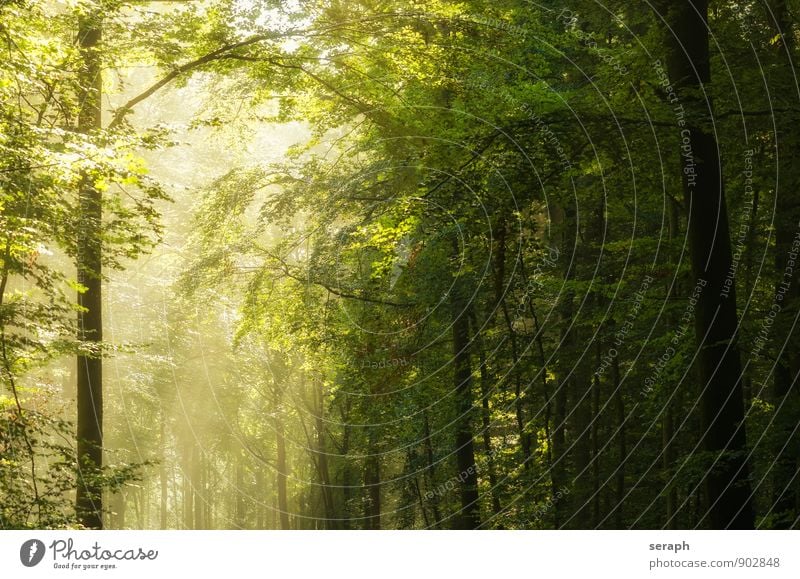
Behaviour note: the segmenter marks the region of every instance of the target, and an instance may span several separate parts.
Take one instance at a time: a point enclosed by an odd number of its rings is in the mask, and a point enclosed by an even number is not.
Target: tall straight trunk
[[[625,480],[625,475],[627,459],[626,430],[625,426],[626,410],[620,378],[619,357],[615,356],[612,361],[612,386],[614,393],[614,404],[617,430],[617,467],[615,485],[615,529],[624,529]]]
[[[124,490],[121,490],[114,494],[114,504],[112,516],[111,518],[112,522],[111,524],[113,529],[124,529],[126,524],[126,498]]]
[[[191,462],[192,446],[191,442],[187,442],[184,447],[182,474],[183,524],[184,529],[190,530],[194,528],[194,496],[191,479]]]
[[[602,382],[600,373],[595,373],[585,379],[589,382],[589,390],[586,403],[589,423],[586,427],[588,431],[585,455],[589,457],[591,469],[591,485],[589,486],[591,494],[591,518],[589,524],[592,528],[597,528],[601,519],[601,486],[600,439],[603,434],[601,430],[601,406]],[[606,228],[605,216],[607,211],[604,195],[593,214],[589,216],[590,236],[592,240],[601,240],[605,238]],[[600,367],[605,346],[603,338],[605,333],[603,329],[595,335],[595,368]],[[587,262],[600,265],[602,258],[602,248],[594,242],[589,247],[590,254],[583,257]],[[606,300],[601,291],[592,291],[590,295],[591,301],[598,312],[603,310]],[[602,283],[604,279],[602,274],[597,281]],[[580,525],[586,527],[586,522]]]
[[[500,307],[508,335],[511,352],[511,373],[514,384],[515,416],[522,454],[522,460],[525,470],[530,470],[532,463],[530,459],[532,443],[530,434],[526,430],[525,406],[526,402],[522,387],[522,378],[520,373],[519,350],[517,336],[505,297],[505,271],[507,223],[504,215],[499,218],[497,226],[497,239],[496,243],[497,249],[494,272],[494,287],[496,307]]]
[[[244,467],[244,459],[240,451],[236,456],[236,463],[235,467],[236,475],[236,486],[235,519],[235,523],[238,528],[245,528],[246,524],[246,513],[245,515],[246,506],[244,490],[244,480],[245,476]]]
[[[259,467],[255,471],[255,487],[253,495],[256,497],[256,529],[261,530],[266,529],[266,522],[264,501],[265,493],[265,482],[263,469]]]
[[[216,473],[212,466],[211,456],[207,456],[203,462],[204,482],[204,529],[213,529],[214,502],[213,497],[213,490],[216,484]]]
[[[574,369],[569,360],[569,352],[574,352],[576,345],[576,334],[573,322],[574,300],[574,290],[568,287],[564,293],[558,306],[559,320],[561,327],[561,338],[559,348],[561,352],[558,368],[560,377],[554,396],[554,410],[553,423],[551,483],[554,498],[567,488],[568,468],[567,437],[566,439],[568,394],[576,389],[574,385],[575,380]],[[573,255],[577,241],[577,222],[574,208],[565,208],[554,212],[554,224],[561,228],[561,255],[568,256]],[[558,500],[554,500],[554,526],[559,529],[567,518],[569,503],[564,497]],[[575,278],[575,265],[573,259],[565,259],[564,282],[570,283]]]
[[[488,368],[483,340],[480,334],[476,319],[472,311],[469,319],[475,329],[475,341],[478,349],[480,369],[481,413],[481,428],[484,451],[486,455],[488,475],[490,488],[492,515],[496,516],[500,514],[502,510],[500,500],[494,453],[492,448],[491,425],[491,411],[490,402],[492,382],[492,378]]]
[[[600,449],[601,445],[600,436],[600,422],[601,380],[599,374],[594,374],[592,381],[591,426],[592,485],[592,522],[591,527],[596,529],[599,524],[601,508],[600,501],[600,491],[601,487],[600,482],[601,477],[600,468]],[[597,347],[597,362],[599,368],[601,355],[602,340],[598,340]]]
[[[342,512],[343,514],[342,529],[351,529],[350,516],[350,507],[353,496],[353,469],[349,458],[352,432],[352,427],[349,420],[351,407],[351,400],[348,396],[347,402],[342,409],[341,423],[343,431],[341,452],[343,464],[341,472],[343,507]]]
[[[453,358],[457,416],[455,438],[455,452],[458,471],[457,476],[459,483],[461,506],[458,516],[454,519],[454,527],[460,529],[473,529],[478,527],[480,522],[478,482],[474,451],[474,444],[471,418],[473,413],[472,388],[472,372],[470,356],[469,321],[462,280],[456,279],[452,289],[450,298],[453,345]]]
[[[77,450],[79,470],[76,493],[76,510],[79,521],[85,528],[102,529],[102,488],[98,477],[103,461],[102,451],[103,437],[103,403],[102,362],[99,351],[102,333],[101,258],[102,248],[100,234],[102,215],[101,193],[86,175],[81,181],[79,193],[79,218],[76,263],[78,282],[86,289],[78,294],[78,338],[82,343],[81,353],[77,357]],[[88,135],[102,128],[101,102],[102,84],[100,49],[102,38],[100,15],[96,13],[82,16],[79,24],[78,41],[82,59],[79,77],[81,87],[78,131]]]
[[[675,436],[674,419],[674,408],[679,407],[675,395],[679,394],[677,390],[667,395],[672,395],[672,399],[667,399],[662,422],[662,463],[663,475],[665,483],[672,479],[676,455],[673,440]],[[674,197],[669,198],[669,222],[668,237],[670,242],[669,253],[669,262],[671,267],[677,267],[678,256],[671,244],[680,238],[680,223],[679,206]],[[678,520],[676,516],[676,507],[678,503],[677,485],[673,482],[670,487],[665,490],[665,515],[667,522],[667,528],[673,529],[678,528]],[[674,279],[671,288],[667,286],[664,291],[672,298],[677,300],[681,297],[681,279]],[[674,328],[679,323],[675,316],[668,314],[665,319],[668,328]]]
[[[289,360],[282,354],[278,352],[270,352],[270,372],[272,384],[271,395],[272,421],[276,444],[276,474],[275,485],[277,497],[272,513],[274,517],[277,508],[277,517],[280,522],[280,529],[285,530],[290,529],[290,522],[288,500],[288,474],[285,429],[282,413],[284,392],[290,379],[290,371]]]
[[[591,460],[591,434],[592,424],[591,405],[593,385],[593,380],[586,374],[586,361],[579,361],[573,369],[573,376],[571,382],[573,389],[572,393],[574,408],[570,427],[575,437],[572,447],[574,471],[574,482],[573,511],[571,526],[585,529],[591,527],[591,493],[592,483]]]
[[[562,378],[556,387],[553,417],[551,476],[551,486],[554,497],[566,487],[568,473],[567,462],[566,424],[568,379]],[[562,499],[555,502],[553,510],[554,516],[554,528],[560,528],[567,515],[567,502]]]
[[[325,442],[326,432],[324,418],[325,407],[324,388],[322,380],[316,380],[314,395],[316,401],[315,416],[316,444],[316,462],[325,516],[324,527],[328,529],[336,528],[337,524],[328,461],[327,448]]]
[[[431,524],[430,519],[428,515],[426,505],[422,493],[421,486],[419,481],[419,477],[415,475],[412,482],[413,488],[415,495],[420,507],[420,512],[422,516],[424,528],[426,529],[430,528]]]
[[[165,416],[162,410],[160,420],[160,463],[159,467],[160,477],[160,529],[164,530],[167,528],[168,512],[168,482],[166,462],[166,455],[165,451],[166,447]]]
[[[364,517],[365,517],[364,528],[368,530],[377,530],[381,529],[381,497],[380,486],[381,480],[380,465],[380,461],[377,455],[377,441],[373,426],[368,436],[368,456],[365,461],[364,474],[364,481],[366,496]]]
[[[673,403],[669,402],[664,410],[662,421],[662,466],[664,471],[665,483],[667,483],[672,477],[673,464],[675,459],[672,440],[674,436],[674,426]],[[677,523],[675,510],[677,503],[677,491],[673,480],[669,487],[665,489],[665,515],[667,522],[666,528],[673,529],[677,528]]]
[[[544,402],[544,432],[547,443],[546,448],[546,463],[548,470],[551,474],[551,496],[556,497],[559,490],[552,475],[554,466],[553,463],[553,436],[551,423],[553,414],[552,407],[552,399],[548,385],[548,379],[547,360],[545,354],[542,336],[542,327],[539,321],[534,305],[532,296],[529,303],[530,312],[534,323],[535,341],[540,365],[539,374],[542,384],[542,390]],[[527,277],[525,274],[524,278],[527,286]]]
[[[140,489],[133,489],[131,494],[133,499],[134,513],[136,517],[136,524],[139,529],[143,528],[142,502]]]
[[[423,409],[422,413],[423,419],[423,441],[427,465],[426,471],[426,479],[429,490],[429,492],[436,487],[436,467],[429,419],[427,410]],[[437,528],[442,519],[439,507],[439,495],[434,492],[430,499],[431,509],[434,519],[432,523],[432,527]]]
[[[774,528],[787,529],[797,525],[797,512],[800,507],[800,430],[797,426],[800,421],[797,410],[800,405],[800,386],[796,383],[800,372],[800,349],[796,320],[798,303],[800,299],[800,283],[790,263],[793,242],[800,226],[800,203],[797,199],[797,190],[800,180],[793,166],[800,148],[793,117],[785,118],[779,114],[776,123],[777,173],[779,177],[776,199],[775,263],[776,273],[776,296],[780,296],[778,303],[781,307],[774,329],[778,354],[773,381],[773,396],[776,409],[775,422],[775,461],[772,470],[773,501],[772,510]],[[794,63],[795,42],[793,29],[785,0],[769,0],[771,23],[781,37],[775,44],[779,64],[771,75],[775,86],[771,89],[778,99],[786,98],[787,102],[781,108],[797,107],[798,89],[795,78]]]
[[[277,464],[276,483],[278,499],[277,507],[279,512],[280,526],[281,530],[287,530],[290,528],[288,503],[287,486],[288,470],[287,468],[285,435],[283,422],[276,411],[273,421],[276,438],[276,452]]]
[[[192,475],[191,473],[194,508],[194,529],[205,529],[205,505],[206,499],[204,474],[203,469],[204,460],[202,451],[198,445],[194,445],[192,456]]]
[[[686,2],[660,3],[669,25],[668,71],[678,98],[678,121],[681,140],[681,173],[687,217],[689,249],[693,278],[705,284],[695,306],[695,330],[699,348],[697,360],[700,377],[701,441],[703,448],[714,456],[714,464],[709,466],[705,479],[705,493],[708,503],[708,523],[713,528],[749,529],[754,525],[746,450],[742,385],[742,370],[737,337],[737,315],[735,286],[725,295],[727,276],[732,263],[728,216],[722,179],[720,151],[714,133],[705,125],[713,110],[707,98],[710,80],[708,0],[690,0]]]

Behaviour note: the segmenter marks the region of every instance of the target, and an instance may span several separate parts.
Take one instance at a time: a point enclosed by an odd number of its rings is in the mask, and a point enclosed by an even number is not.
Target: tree
[[[703,449],[711,453],[705,482],[709,516],[712,528],[752,528],[754,524],[749,483],[742,388],[743,375],[738,345],[738,325],[735,288],[725,291],[726,279],[732,264],[728,218],[719,146],[713,132],[713,107],[707,91],[711,80],[708,23],[708,1],[696,0],[679,5],[662,6],[662,13],[668,28],[668,72],[678,98],[678,125],[681,136],[682,179],[687,220],[688,240],[693,279],[702,287],[695,310],[695,333],[697,338],[700,398],[703,417],[700,438]]]
[[[79,463],[79,481],[76,497],[76,507],[81,523],[88,528],[103,529],[102,487],[98,483],[98,473],[103,464],[103,386],[101,350],[103,335],[102,310],[102,240],[101,236],[103,213],[102,193],[96,186],[91,175],[85,175],[80,185],[79,200],[80,211],[76,252],[76,264],[81,290],[78,294],[78,336],[83,349],[77,356],[77,452]],[[102,108],[103,84],[101,55],[102,45],[101,12],[93,10],[79,17],[78,40],[82,61],[78,83],[81,88],[79,93],[78,130],[89,136],[102,130]]]

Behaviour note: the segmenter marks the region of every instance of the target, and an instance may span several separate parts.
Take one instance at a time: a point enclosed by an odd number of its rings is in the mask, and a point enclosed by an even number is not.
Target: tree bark
[[[432,495],[430,499],[431,510],[434,518],[432,525],[433,528],[437,528],[442,520],[441,513],[439,507],[439,496],[436,492],[432,492],[436,487],[436,470],[430,423],[427,410],[423,409],[422,413],[423,421],[424,436],[423,441],[427,465],[426,472],[426,483]]]
[[[558,364],[559,380],[554,397],[554,411],[553,422],[551,484],[554,497],[566,488],[568,479],[567,426],[567,409],[569,392],[576,392],[574,369],[567,360],[569,352],[575,351],[576,335],[573,318],[574,312],[574,290],[567,286],[558,305],[559,321],[561,328],[559,349],[561,353]],[[561,229],[561,254],[565,256],[573,255],[577,241],[577,226],[574,208],[556,208],[554,215],[554,224]],[[553,508],[555,528],[560,528],[567,517],[569,502],[563,498],[556,501]],[[575,265],[573,259],[565,259],[564,280],[565,284],[569,284],[575,277]]]
[[[469,324],[466,300],[464,300],[462,284],[457,278],[452,289],[450,298],[453,345],[453,357],[457,415],[455,439],[455,452],[458,471],[457,476],[460,490],[461,508],[453,526],[458,529],[476,529],[480,523],[477,469],[475,463],[473,435],[471,418],[473,413],[472,388],[472,372],[470,356]]]
[[[617,455],[618,467],[616,472],[615,489],[615,529],[624,529],[624,521],[625,475],[627,459],[626,430],[625,424],[626,414],[625,403],[620,378],[619,356],[615,356],[612,361],[612,385],[614,393],[614,402],[616,421],[618,429],[617,436]]]
[[[495,460],[491,440],[491,411],[490,402],[492,383],[492,377],[487,365],[484,343],[480,333],[474,313],[471,313],[471,322],[475,330],[475,341],[478,349],[480,369],[481,413],[481,427],[484,451],[486,454],[488,477],[490,488],[492,516],[497,516],[502,512],[497,478]]]
[[[315,416],[316,444],[316,463],[319,478],[325,518],[324,525],[325,529],[332,529],[337,527],[338,523],[336,519],[334,500],[332,489],[328,462],[327,447],[325,443],[326,432],[324,419],[325,405],[324,387],[321,380],[315,380],[315,387],[314,396],[316,400]]]
[[[800,467],[800,431],[797,427],[800,417],[798,413],[800,389],[796,383],[800,370],[800,350],[796,321],[797,305],[800,300],[800,284],[790,264],[792,244],[800,226],[800,207],[796,193],[800,179],[792,165],[800,148],[793,119],[777,116],[775,134],[777,174],[779,178],[775,194],[776,218],[775,243],[776,299],[781,308],[775,323],[776,348],[778,353],[773,382],[773,396],[776,409],[775,422],[775,462],[772,470],[773,496],[772,514],[774,528],[783,529],[793,528],[798,522],[796,514],[800,504],[800,477],[797,472]],[[772,91],[779,99],[788,98],[787,106],[796,106],[798,101],[798,89],[794,75],[794,33],[785,0],[770,0],[770,24],[777,30],[781,38],[776,44],[778,65],[770,76],[775,79]]]
[[[76,510],[80,524],[87,528],[102,529],[102,488],[99,477],[103,461],[103,403],[102,360],[99,350],[102,339],[101,250],[102,197],[87,174],[82,180],[79,193],[79,216],[76,265],[78,282],[86,289],[78,294],[78,338],[81,343],[81,351],[77,357],[77,429],[78,481],[76,495]],[[102,82],[100,50],[102,35],[99,13],[82,16],[79,24],[78,41],[82,60],[79,80],[81,87],[78,131],[88,135],[102,128],[101,102]]]
[[[194,508],[194,529],[205,529],[205,505],[206,499],[204,474],[203,470],[204,458],[203,453],[198,445],[194,445],[192,455],[192,472],[191,476],[192,482],[192,489]]]
[[[374,427],[372,427],[368,436],[368,456],[365,461],[364,478],[364,483],[366,492],[365,511],[364,515],[365,519],[364,527],[368,530],[377,530],[381,529],[381,497],[380,486],[381,482],[380,463],[378,456],[376,455],[377,449],[377,445]]]
[[[277,408],[273,422],[276,435],[276,452],[277,464],[276,483],[278,499],[278,507],[281,530],[286,530],[290,529],[288,504],[287,485],[288,473],[286,455],[286,446],[284,428],[283,422],[278,415]]]
[[[167,529],[168,503],[168,485],[165,448],[166,450],[165,415],[162,407],[160,418],[160,463],[159,467],[160,479],[160,529],[164,530]]]
[[[707,126],[713,112],[710,100],[703,98],[710,82],[709,31],[707,26],[708,0],[690,0],[678,3],[661,3],[671,31],[668,42],[668,71],[678,98],[677,120],[681,138],[681,172],[687,218],[689,249],[693,278],[704,285],[695,307],[695,329],[699,350],[697,358],[700,376],[701,442],[704,449],[714,456],[714,464],[709,466],[704,482],[708,506],[708,523],[713,528],[749,529],[754,525],[746,450],[741,363],[737,339],[737,318],[735,285],[724,295],[726,278],[732,262],[728,216],[722,179],[720,151],[714,134]]]

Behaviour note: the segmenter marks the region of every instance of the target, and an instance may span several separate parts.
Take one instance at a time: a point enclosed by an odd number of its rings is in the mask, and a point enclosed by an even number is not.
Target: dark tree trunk
[[[500,514],[502,510],[500,501],[494,454],[491,441],[491,411],[490,402],[492,383],[492,378],[488,368],[484,346],[475,317],[473,312],[470,319],[475,329],[475,341],[478,349],[480,370],[481,410],[481,427],[484,451],[486,455],[492,509],[492,513],[495,517]]]
[[[626,431],[625,423],[626,417],[625,403],[620,378],[619,356],[614,356],[612,362],[612,385],[614,393],[614,403],[617,429],[617,467],[615,485],[615,529],[624,529],[624,517],[625,477],[627,458]]]
[[[665,516],[667,521],[666,528],[675,529],[676,527],[675,509],[677,504],[677,495],[675,481],[671,480],[673,475],[673,465],[675,459],[672,440],[674,436],[674,428],[673,401],[666,403],[662,423],[662,465],[664,473],[664,483],[671,485],[664,488],[665,500]]]
[[[754,525],[746,452],[741,363],[737,339],[737,319],[735,286],[725,295],[726,280],[732,261],[728,218],[722,178],[720,152],[714,134],[705,126],[712,109],[710,102],[702,96],[710,83],[709,33],[707,25],[708,0],[692,0],[685,2],[662,4],[669,27],[668,73],[678,96],[677,122],[680,126],[681,146],[681,170],[687,219],[689,250],[694,280],[705,284],[695,307],[695,329],[699,350],[697,359],[700,376],[700,396],[702,423],[702,447],[716,458],[705,477],[709,524],[713,528],[749,529]]]
[[[102,467],[103,413],[102,362],[99,349],[102,340],[101,243],[100,234],[102,215],[101,193],[95,187],[90,177],[86,176],[81,182],[79,194],[79,216],[76,265],[78,282],[87,289],[78,294],[78,338],[82,343],[81,353],[77,357],[77,452],[79,464],[76,498],[76,510],[79,522],[86,528],[102,529],[102,488],[98,476]],[[102,37],[99,14],[90,14],[80,19],[78,39],[82,59],[80,77],[82,90],[79,100],[82,104],[78,119],[78,130],[87,135],[102,128],[101,102],[102,84],[100,49]]]
[[[601,380],[599,374],[594,374],[592,381],[591,426],[592,483],[592,528],[597,528],[601,519],[600,514],[601,510],[600,499],[601,480],[600,465],[600,451],[601,443],[600,439],[601,389]],[[602,340],[598,340],[597,349],[597,356],[598,368],[600,363]]]
[[[593,382],[587,375],[585,361],[577,361],[573,370],[573,376],[571,381],[574,388],[573,393],[573,414],[570,427],[575,437],[572,447],[574,470],[574,484],[573,511],[570,527],[586,529],[591,527],[591,492],[592,484],[591,461],[591,434],[592,424],[591,405]]]
[[[775,234],[776,302],[781,308],[774,327],[778,357],[774,372],[773,395],[776,410],[775,421],[775,460],[773,468],[773,527],[781,529],[793,528],[797,523],[796,514],[800,504],[800,435],[798,409],[800,405],[800,386],[796,383],[800,372],[800,346],[798,342],[797,309],[800,298],[800,282],[790,264],[793,241],[800,227],[800,203],[797,199],[797,189],[800,179],[794,165],[800,145],[794,118],[782,118],[776,118],[777,173],[779,180],[776,192],[776,229]],[[785,0],[771,0],[769,19],[781,38],[776,44],[778,65],[769,76],[774,79],[773,93],[779,99],[787,99],[787,103],[779,103],[781,108],[797,107],[798,89],[794,75],[794,33]]]
[[[519,348],[517,336],[505,297],[505,270],[507,225],[505,216],[501,216],[497,225],[497,252],[494,271],[494,289],[496,306],[500,307],[508,335],[511,352],[511,374],[513,378],[514,386],[515,414],[521,449],[521,459],[526,470],[531,468],[531,438],[525,427],[526,426],[525,395],[522,388],[522,378],[520,374]]]
[[[667,392],[667,399],[662,424],[662,465],[665,484],[672,479],[674,472],[674,464],[676,456],[674,441],[675,434],[674,423],[674,409],[680,407],[676,398],[679,386],[672,392]],[[674,198],[670,197],[669,202],[669,222],[668,237],[670,242],[669,253],[669,262],[671,267],[677,267],[679,257],[678,252],[672,245],[675,241],[680,239],[680,209],[678,203]],[[678,504],[677,481],[672,481],[671,486],[665,489],[665,508],[666,528],[676,529],[678,521],[676,510]],[[665,292],[672,298],[676,300],[681,298],[682,279],[673,279],[671,287],[665,287]],[[674,315],[668,314],[665,318],[668,331],[675,327],[679,322]],[[671,394],[673,399],[668,399]]]
[[[424,436],[423,441],[427,463],[426,474],[427,485],[431,494],[430,499],[431,510],[434,518],[432,525],[435,529],[439,525],[442,519],[439,507],[439,495],[432,490],[436,488],[436,473],[435,458],[429,420],[427,411],[423,409],[422,415],[423,419]]]
[[[459,482],[461,505],[460,513],[454,520],[454,527],[458,529],[476,529],[480,523],[479,501],[477,471],[475,462],[472,423],[473,404],[472,397],[472,371],[470,357],[469,322],[466,301],[463,295],[463,285],[457,278],[451,291],[451,304],[453,348],[453,358],[457,416],[455,438],[455,452],[458,471],[456,477]]]
[[[567,412],[568,396],[570,392],[574,393],[577,389],[576,384],[575,369],[570,363],[570,354],[576,350],[576,333],[574,325],[574,289],[567,288],[558,305],[559,321],[561,328],[560,353],[558,367],[560,378],[554,394],[554,403],[551,480],[555,498],[567,488],[568,472],[567,431]],[[574,207],[555,211],[553,223],[561,229],[561,254],[565,256],[574,256],[577,239],[577,225]],[[559,529],[567,519],[569,502],[563,498],[555,501],[554,508],[554,526]],[[569,283],[575,278],[574,259],[565,259],[564,282]]]

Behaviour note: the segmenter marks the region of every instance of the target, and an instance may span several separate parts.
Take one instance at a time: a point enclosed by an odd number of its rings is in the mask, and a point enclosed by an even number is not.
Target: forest
[[[800,163],[800,86],[793,63],[800,57],[800,1],[787,0],[0,0],[0,529],[791,529],[800,527]]]

